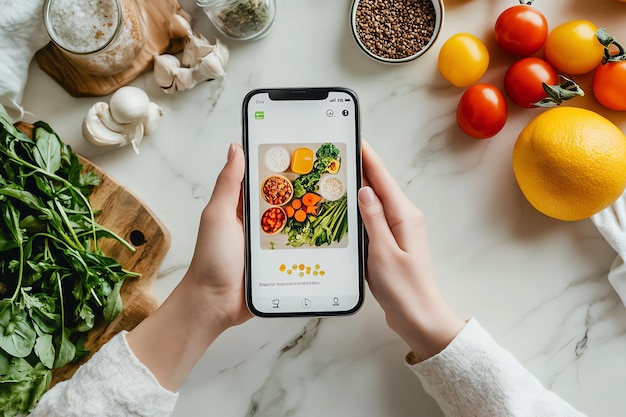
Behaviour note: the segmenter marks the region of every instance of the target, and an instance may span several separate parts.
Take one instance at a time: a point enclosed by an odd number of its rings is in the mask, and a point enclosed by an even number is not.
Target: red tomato
[[[542,85],[543,81],[549,85],[557,85],[559,81],[557,71],[546,61],[538,58],[528,57],[519,60],[510,66],[505,75],[504,80],[504,85],[505,91],[509,98],[516,104],[522,107],[531,108],[535,106],[533,104],[546,97],[546,93],[543,89]]]
[[[517,5],[507,9],[500,14],[495,24],[495,28],[494,32],[496,41],[503,50],[514,55],[526,56],[534,53],[541,49],[545,42],[548,34],[548,25],[545,16],[535,8],[528,5]]]
[[[619,61],[615,62],[608,62],[598,66],[594,74],[592,87],[594,95],[599,102],[604,106],[610,109],[622,111],[626,111],[626,61]]]
[[[467,135],[477,139],[483,139],[491,137],[498,133],[505,125],[508,113],[506,101],[502,93],[495,86],[488,84],[475,84],[466,90],[459,102],[457,109],[457,124]]]

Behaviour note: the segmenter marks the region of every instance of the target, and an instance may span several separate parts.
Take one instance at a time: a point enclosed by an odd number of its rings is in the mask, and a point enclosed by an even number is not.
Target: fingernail
[[[230,161],[235,153],[236,149],[236,145],[233,143],[231,143],[229,147],[228,152],[227,160]]]
[[[370,186],[363,186],[359,192],[358,197],[360,202],[364,205],[368,205],[376,201],[377,197],[373,190]]]

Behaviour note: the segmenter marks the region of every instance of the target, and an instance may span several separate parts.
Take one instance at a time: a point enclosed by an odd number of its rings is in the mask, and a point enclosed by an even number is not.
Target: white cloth
[[[551,417],[585,417],[569,404],[552,392],[548,390],[513,357],[511,353],[499,346],[476,320],[472,318],[450,344],[440,353],[424,361],[413,364],[411,353],[407,357],[407,362],[420,379],[424,388],[438,403],[446,417],[528,417],[532,416]]]
[[[56,385],[45,394],[29,417],[97,417],[116,416],[139,417],[165,417],[172,414],[178,395],[163,388],[150,371],[133,353],[127,343],[125,336],[126,332],[121,332],[102,347],[85,365],[81,366],[72,378]]]
[[[624,261],[626,258],[626,191],[619,199],[610,206],[591,217],[591,220],[618,255],[612,264],[608,275],[608,279],[625,305],[626,305],[626,267]]]
[[[4,105],[10,117],[16,122],[24,116],[24,110],[21,105],[22,98],[28,75],[29,65],[36,51],[45,46],[50,40],[43,23],[42,8],[43,0],[0,0],[0,103]]]
[[[525,417],[531,416],[554,417],[585,417],[558,396],[544,388],[512,355],[497,344],[480,325],[476,320],[472,319],[444,351],[420,363],[409,365],[418,376],[428,393],[434,397],[448,417]],[[92,417],[120,416],[165,417],[172,413],[178,396],[162,388],[151,373],[135,356],[126,342],[124,333],[114,338],[99,351],[69,380],[56,386],[46,393],[30,417]]]

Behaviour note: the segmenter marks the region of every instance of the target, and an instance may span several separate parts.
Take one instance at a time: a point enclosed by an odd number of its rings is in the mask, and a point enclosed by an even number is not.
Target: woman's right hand
[[[442,351],[466,324],[447,304],[437,287],[428,243],[423,214],[405,195],[380,158],[368,143],[363,143],[363,169],[367,184],[359,192],[359,206],[368,237],[367,280],[372,293],[385,312],[388,325],[408,343],[418,360],[423,360]]]

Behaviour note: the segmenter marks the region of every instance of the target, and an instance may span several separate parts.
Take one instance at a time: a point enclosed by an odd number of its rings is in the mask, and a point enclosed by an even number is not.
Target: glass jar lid
[[[232,0],[196,0],[196,5],[199,7],[219,7],[229,2],[232,2]]]

